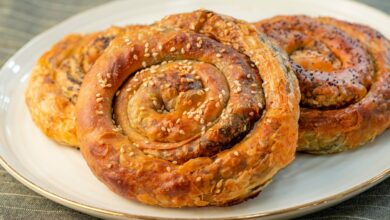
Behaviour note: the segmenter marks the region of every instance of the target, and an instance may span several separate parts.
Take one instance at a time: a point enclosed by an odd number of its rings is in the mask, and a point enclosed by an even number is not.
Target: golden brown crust
[[[268,183],[276,172],[288,164],[294,157],[297,138],[298,103],[300,98],[297,81],[289,67],[273,46],[250,24],[211,12],[200,10],[195,12],[169,16],[153,25],[140,28],[137,33],[127,32],[116,38],[86,76],[79,94],[76,111],[78,136],[83,155],[95,175],[117,194],[149,204],[170,207],[182,207],[235,204],[257,194]],[[112,110],[116,114],[113,121]]]
[[[77,147],[77,142],[75,120],[75,105],[80,87],[83,77],[110,42],[123,28],[111,27],[105,31],[84,35],[73,34],[67,36],[57,43],[48,51],[40,57],[33,71],[26,89],[25,96],[26,102],[34,121],[37,125],[46,135],[59,143],[72,146]]]
[[[350,23],[326,17],[314,18],[303,16],[278,16],[255,23],[258,29],[274,39],[290,56],[293,68],[298,78],[302,95],[298,150],[319,154],[339,152],[360,146],[367,142],[372,140],[390,126],[390,42],[378,32],[368,27]]]

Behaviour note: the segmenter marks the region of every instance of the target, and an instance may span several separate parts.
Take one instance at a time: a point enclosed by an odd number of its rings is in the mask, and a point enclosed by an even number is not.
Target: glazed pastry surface
[[[382,34],[366,26],[346,22],[326,17],[312,18],[304,16],[278,16],[273,18],[263,20],[255,24],[257,28],[278,43],[281,48],[288,53],[292,67],[298,79],[302,95],[301,106],[301,113],[299,123],[299,137],[298,150],[317,154],[334,153],[358,147],[372,140],[390,126],[390,43]]]
[[[293,160],[297,139],[300,94],[297,81],[284,55],[250,24],[230,17],[202,10],[190,13],[171,15],[152,25],[141,27],[136,31],[127,31],[116,38],[87,74],[81,88],[76,108],[77,130],[82,153],[93,173],[113,191],[127,198],[137,200],[143,203],[167,207],[222,206],[235,204],[257,195],[271,180],[274,175]]]
[[[115,36],[123,29],[115,26],[104,31],[85,35],[73,34],[65,37],[57,43],[48,51],[40,57],[34,69],[25,93],[25,99],[33,120],[40,129],[50,138],[62,144],[76,147],[78,146],[76,134],[75,117],[75,106],[81,84],[86,73]]]

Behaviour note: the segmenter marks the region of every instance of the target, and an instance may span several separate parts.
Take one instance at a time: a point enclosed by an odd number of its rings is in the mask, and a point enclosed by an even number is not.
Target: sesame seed
[[[180,134],[184,135],[185,134],[184,130],[180,129],[179,132]]]
[[[170,167],[166,167],[166,170],[169,172],[171,172],[171,168]]]
[[[134,152],[129,152],[129,155],[130,157],[134,155]]]
[[[100,110],[99,110],[95,112],[99,115],[103,115],[104,112]]]
[[[203,178],[199,176],[196,178],[196,182],[200,182],[202,179]]]
[[[149,144],[150,142],[147,140],[144,141],[145,144]]]
[[[161,49],[163,48],[161,44],[159,44],[158,47],[159,50],[163,50]]]
[[[180,123],[181,119],[179,117],[176,121],[176,124]]]
[[[250,116],[254,116],[254,112],[250,112],[249,114]]]
[[[123,146],[120,148],[120,152],[123,153],[125,152],[125,150]]]
[[[175,47],[171,47],[170,50],[170,52],[173,52],[177,49]]]
[[[96,97],[100,97],[101,95],[102,94],[98,93],[97,92]]]
[[[177,164],[179,162],[175,161],[172,161],[173,164]]]
[[[181,54],[185,54],[185,49],[183,48],[181,48]]]
[[[200,120],[200,124],[204,124],[204,119],[202,117]]]
[[[152,55],[153,57],[157,57],[158,53],[157,52],[153,52]]]
[[[111,169],[113,165],[110,163],[108,165],[107,163],[107,168],[110,169]]]
[[[163,125],[161,128],[162,131],[166,131],[166,129]]]
[[[200,115],[198,114],[196,114],[194,118],[197,122],[198,121],[200,120]]]
[[[147,67],[145,66],[147,65],[145,61],[143,61],[142,64],[143,67]]]
[[[238,151],[234,151],[234,153],[232,153],[236,156],[239,156],[240,155]]]
[[[119,89],[116,93],[116,96],[119,96],[120,92],[120,91]]]
[[[96,101],[99,103],[103,101],[103,97],[98,97],[100,98],[96,98]]]
[[[134,53],[133,58],[134,60],[138,60],[138,56],[135,54]]]
[[[191,45],[190,43],[187,43],[186,48],[188,51],[190,49]]]
[[[223,179],[221,179],[216,185],[217,188],[221,188],[223,183]]]
[[[252,75],[248,74],[245,76],[249,79],[252,77],[250,76]]]
[[[221,191],[222,190],[218,189],[214,192],[217,194],[219,194]]]
[[[223,56],[219,53],[217,53],[216,56],[218,58],[222,57]]]
[[[150,53],[146,53],[145,52],[144,57],[150,57]]]

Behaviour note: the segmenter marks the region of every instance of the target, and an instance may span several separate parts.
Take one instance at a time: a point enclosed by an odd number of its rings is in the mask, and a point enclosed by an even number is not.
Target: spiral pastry
[[[68,145],[76,147],[77,143],[75,119],[75,105],[80,87],[85,74],[115,36],[122,31],[122,28],[116,27],[112,27],[105,31],[84,35],[75,34],[69,35],[57,43],[39,59],[29,81],[25,95],[26,102],[34,121],[43,132],[49,137],[62,144]]]
[[[277,42],[282,49],[288,53],[294,71],[298,79],[302,96],[301,105],[301,113],[299,123],[299,133],[298,150],[319,154],[334,153],[352,149],[372,140],[390,126],[390,43],[382,34],[366,26],[346,22],[330,18],[312,18],[304,16],[278,16],[255,23],[257,28]]]
[[[200,10],[190,13],[169,16],[151,26],[145,26],[136,32],[128,31],[115,39],[86,76],[81,88],[76,108],[77,128],[81,151],[93,173],[113,191],[127,198],[137,200],[147,204],[167,207],[218,206],[235,204],[258,194],[276,172],[293,160],[297,137],[299,93],[297,80],[290,68],[272,45],[251,24],[207,11]]]

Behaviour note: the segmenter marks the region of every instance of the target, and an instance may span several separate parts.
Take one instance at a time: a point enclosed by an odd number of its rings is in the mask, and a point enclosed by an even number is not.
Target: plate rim
[[[251,219],[263,217],[276,217],[288,214],[299,214],[299,212],[308,214],[317,210],[337,203],[349,198],[370,188],[390,177],[390,168],[383,171],[377,175],[367,180],[336,194],[327,197],[288,208],[270,211],[264,211],[252,214],[231,216],[227,217],[201,218],[210,220]],[[91,215],[122,218],[153,219],[166,220],[170,219],[183,220],[187,220],[190,218],[176,218],[141,215],[127,213],[118,211],[114,211],[85,204],[61,196],[47,190],[37,185],[32,181],[22,175],[15,169],[0,155],[0,165],[12,176],[28,188],[58,204],[60,204],[72,209]],[[45,30],[34,37],[17,50],[2,66],[0,69],[0,75],[4,71],[9,64],[17,56],[26,48],[38,41],[59,26],[74,20],[83,15],[107,6],[112,4],[116,4],[121,1],[113,1],[85,10],[73,15]],[[390,15],[371,6],[363,3],[352,0],[343,0],[346,2],[357,5],[360,7],[365,8],[390,19]],[[0,147],[4,147],[2,143],[0,141]]]
[[[295,213],[299,211],[303,212],[311,210],[315,210],[315,208],[320,208],[328,204],[331,205],[372,187],[390,177],[390,169],[387,169],[368,180],[352,187],[337,194],[333,195],[314,201],[284,209],[272,211],[265,211],[247,215],[242,215],[226,217],[206,218],[201,218],[207,220],[220,220],[243,219],[252,219],[262,217],[275,217],[284,215],[290,213]],[[153,219],[166,220],[170,219],[183,220],[187,220],[190,218],[181,218],[159,217],[153,216],[132,214],[100,208],[85,204],[69,199],[65,198],[54,193],[46,190],[29,180],[19,173],[7,163],[0,154],[0,165],[5,168],[5,170],[23,184],[37,193],[55,202],[70,208],[89,214],[93,214],[93,212],[110,217],[119,217],[143,219]]]

